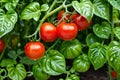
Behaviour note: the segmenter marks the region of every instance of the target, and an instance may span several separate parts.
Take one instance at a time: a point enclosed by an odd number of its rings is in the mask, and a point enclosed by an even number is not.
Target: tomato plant
[[[28,42],[25,46],[25,52],[26,56],[30,58],[31,59],[36,60],[42,57],[43,57],[45,50],[45,49],[44,45],[40,42]]]
[[[57,36],[57,32],[56,28],[53,24],[46,22],[42,24],[40,28],[40,36],[44,41],[48,42],[52,42],[56,40]]]
[[[75,38],[77,36],[78,30],[77,26],[73,23],[69,23],[64,22],[60,23],[57,27],[57,31],[58,37],[62,39],[63,40],[71,40]]]
[[[85,75],[89,75],[89,71],[91,73],[98,72],[98,74],[101,69],[103,74],[109,73],[105,77],[109,80],[115,79],[120,80],[120,42],[119,44],[120,38],[120,0],[1,0],[0,3],[0,80],[31,80],[29,79],[38,80],[55,80],[53,79],[62,80],[83,80],[81,79],[89,80]],[[101,75],[97,75],[97,79],[100,79]],[[91,76],[95,74],[90,74]]]

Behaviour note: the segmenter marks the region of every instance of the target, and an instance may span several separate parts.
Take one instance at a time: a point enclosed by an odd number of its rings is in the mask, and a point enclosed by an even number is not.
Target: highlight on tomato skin
[[[79,14],[73,14],[72,17],[73,22],[77,25],[79,31],[80,30],[86,30],[92,23],[92,19],[89,23],[87,20],[84,16],[82,16]]]
[[[24,50],[27,57],[33,60],[37,60],[43,57],[45,52],[45,48],[43,44],[40,42],[29,42],[25,45]]]
[[[0,40],[0,52],[2,52],[3,51],[5,46],[5,42],[1,39]]]
[[[76,25],[77,24],[71,23],[61,22],[57,27],[57,33],[59,38],[63,40],[70,41],[68,40],[72,40],[77,36],[78,32],[78,29]]]
[[[42,24],[40,28],[40,36],[43,41],[48,42],[52,42],[56,40],[57,38],[57,32],[56,28],[52,23],[46,22]]]

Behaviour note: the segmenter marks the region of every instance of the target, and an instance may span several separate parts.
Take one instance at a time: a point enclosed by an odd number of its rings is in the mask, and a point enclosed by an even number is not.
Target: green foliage
[[[34,64],[32,68],[33,74],[36,80],[46,80],[50,77],[47,73],[43,72],[43,71],[39,65],[35,64],[35,66]]]
[[[113,29],[114,33],[119,40],[120,38],[120,27],[117,27]]]
[[[79,72],[84,72],[88,71],[90,67],[90,63],[87,55],[85,54],[81,54],[83,55],[79,55],[73,62],[73,69],[74,69]]]
[[[16,22],[17,22],[17,13],[14,11],[7,11],[7,13],[4,13],[6,12],[2,9],[0,9],[0,38],[7,34],[11,31],[12,31],[14,27]]]
[[[4,49],[0,54],[0,80],[23,80],[27,77],[31,77],[31,76],[35,78],[35,80],[45,80],[49,79],[51,75],[59,77],[60,74],[64,75],[65,73],[66,77],[65,79],[64,79],[60,76],[62,78],[58,80],[79,80],[80,80],[79,73],[82,74],[81,72],[85,72],[89,70],[91,63],[95,70],[97,70],[103,67],[105,63],[109,63],[105,65],[107,65],[111,67],[118,72],[118,76],[120,72],[120,42],[119,44],[120,36],[120,0],[65,0],[0,0],[0,39],[4,39],[5,45]],[[71,15],[70,18],[71,20],[67,20],[66,19],[67,23],[71,22],[75,23],[72,18],[73,13],[78,14],[79,14],[83,16],[88,20],[86,21],[92,21],[92,23],[89,27],[88,29],[79,31],[77,36],[75,40],[65,41],[61,40],[53,42],[45,42],[42,40],[40,40],[41,36],[39,33],[40,33],[40,26],[45,22],[49,22],[57,26],[62,20],[60,21],[57,20],[58,14],[60,10],[63,10],[69,14]],[[24,48],[25,44],[30,41],[42,41],[40,42],[44,44],[46,50],[45,54],[41,59],[37,60],[32,60],[27,57],[24,53]],[[66,62],[68,61],[72,62],[69,64]],[[88,53],[89,54],[84,54],[84,53]],[[65,17],[65,13],[63,16]],[[83,24],[85,24],[84,21]]]
[[[88,46],[89,46],[94,43],[97,42],[102,42],[102,39],[101,39],[93,34],[94,33],[89,33],[86,38],[86,42]]]
[[[98,36],[100,38],[108,39],[110,35],[111,31],[111,27],[109,23],[107,22],[102,22],[102,24],[101,25],[97,24],[96,23],[93,27],[93,30],[96,36]]]
[[[103,67],[103,66],[106,62],[107,61],[106,58],[106,47],[99,43],[96,43],[92,44],[89,48],[88,55],[89,59],[94,67],[95,71],[96,70],[100,68]]]
[[[14,60],[10,59],[3,59],[0,64],[1,67],[5,67],[9,65],[13,65],[18,63]]]
[[[72,4],[75,10],[83,16],[89,21],[92,19],[93,15],[93,6],[91,2],[89,1],[87,1],[80,3],[77,1],[73,1]]]
[[[21,15],[21,19],[23,19],[28,20],[33,18],[35,21],[38,21],[40,17],[41,13],[40,15],[40,4],[37,2],[34,2],[30,3],[30,4],[26,6]]]
[[[17,66],[11,65],[7,66],[8,75],[10,79],[15,80],[23,80],[26,76],[26,71],[24,67],[24,65],[20,64],[15,65]]]
[[[94,0],[93,4],[94,6],[94,14],[100,17],[109,21],[110,16],[109,11],[109,7],[108,2],[107,4],[105,0]]]
[[[75,74],[71,74],[70,76],[65,79],[66,80],[80,80],[80,78]]]
[[[120,10],[120,0],[108,0],[109,3],[115,8],[119,10]]]
[[[112,41],[108,46],[107,52],[106,53],[108,62],[111,67],[112,65],[112,69],[113,68],[118,72],[120,73],[120,66],[119,68],[120,64],[119,65],[120,57],[120,43],[116,41]]]
[[[64,56],[59,52],[56,50],[51,50],[46,53],[46,56],[42,57],[44,58],[42,60],[41,58],[40,65],[43,71],[49,74],[50,75],[59,75],[65,72],[66,70],[66,65]]]
[[[60,47],[60,51],[65,57],[65,58],[69,59],[73,59],[78,56],[81,52],[82,48],[81,43],[80,44],[79,40],[75,39],[74,40],[68,41],[63,41]]]

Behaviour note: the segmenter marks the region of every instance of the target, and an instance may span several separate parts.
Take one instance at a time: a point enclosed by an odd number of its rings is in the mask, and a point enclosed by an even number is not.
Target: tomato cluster
[[[62,39],[63,40],[67,41],[75,39],[76,35],[77,37],[78,31],[79,30],[84,30],[88,28],[92,22],[92,19],[89,23],[87,20],[87,19],[79,14],[74,14],[70,15],[69,13],[65,13],[64,9],[63,11],[62,9],[58,14],[57,19],[58,21],[62,21],[57,25],[57,27],[51,23],[49,22],[44,22],[40,27],[40,36],[43,41],[48,42],[52,42],[56,40],[58,38]],[[30,42],[26,44],[25,47],[25,51],[26,57],[27,55],[30,59],[35,60],[39,59],[40,58],[44,55],[45,50],[44,45],[40,42]],[[72,22],[67,22],[65,21],[69,20]]]

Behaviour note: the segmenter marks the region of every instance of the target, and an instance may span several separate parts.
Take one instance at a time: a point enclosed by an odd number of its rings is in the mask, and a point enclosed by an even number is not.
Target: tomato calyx
[[[63,20],[69,20],[70,18],[70,14],[69,13],[64,11],[65,10],[61,10],[58,14],[57,16],[57,20],[61,20],[63,17]]]

